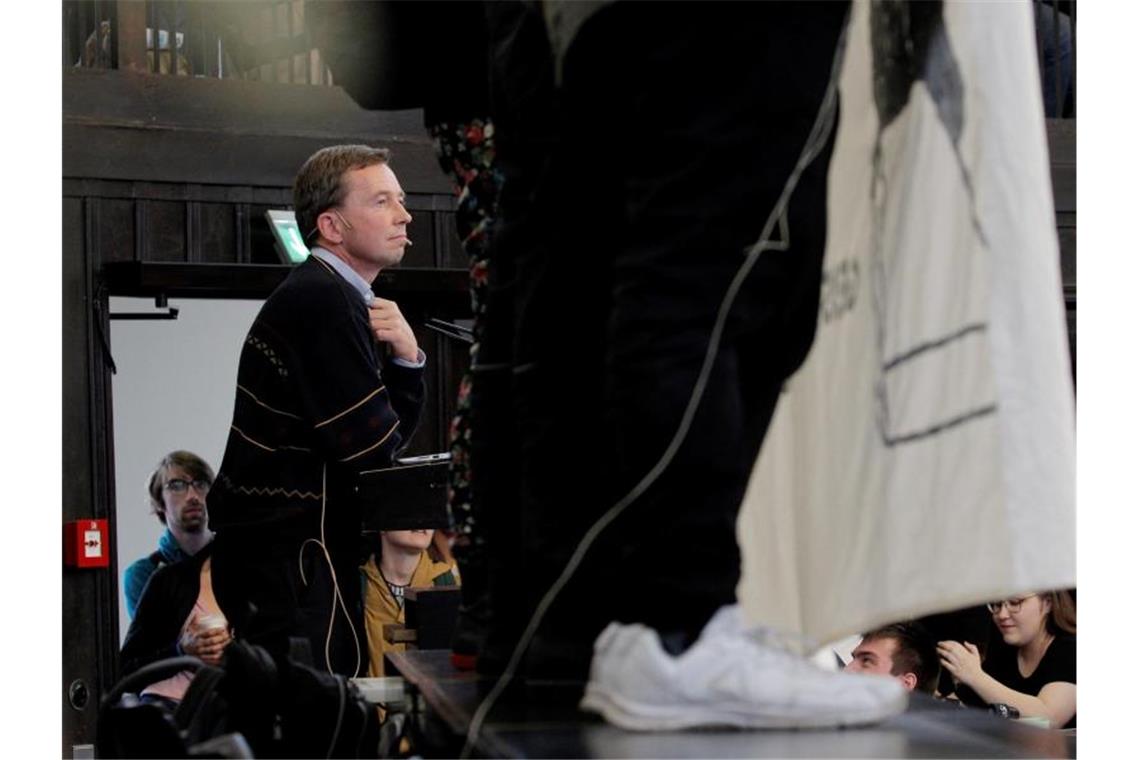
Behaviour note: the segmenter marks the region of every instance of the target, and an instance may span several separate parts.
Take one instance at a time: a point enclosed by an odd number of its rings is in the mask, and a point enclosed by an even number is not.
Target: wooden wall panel
[[[198,250],[194,260],[206,262],[238,262],[237,231],[235,221],[236,211],[235,204],[209,203],[192,204],[196,209],[197,232],[195,236],[198,243]]]
[[[469,264],[467,255],[462,248],[462,244],[455,226],[455,212],[441,211],[436,215],[436,235],[439,242],[437,246],[437,266],[448,268],[468,268]]]
[[[100,262],[129,261],[134,259],[136,251],[135,228],[135,202],[129,199],[109,198],[101,198],[97,196],[88,196],[90,209],[96,214],[94,229],[97,236],[97,247]]]
[[[408,226],[408,236],[413,242],[413,246],[406,249],[401,265],[407,267],[436,267],[434,224],[433,213],[429,211],[411,210],[412,220]]]
[[[142,244],[142,259],[148,261],[190,261],[186,247],[187,206],[184,202],[164,201],[140,201],[142,210],[143,228],[141,232]]]

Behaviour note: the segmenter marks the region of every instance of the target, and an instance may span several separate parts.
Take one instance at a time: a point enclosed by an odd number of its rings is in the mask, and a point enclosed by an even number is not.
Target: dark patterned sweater
[[[358,472],[389,466],[417,425],[424,397],[423,369],[400,366],[386,358],[371,331],[366,308],[359,293],[327,264],[312,256],[294,270],[266,301],[249,331],[240,356],[233,420],[219,474],[207,500],[211,527],[218,531],[251,529],[264,540],[308,538],[320,517],[323,470],[327,464],[326,485],[330,517],[358,532],[358,510],[351,497]]]

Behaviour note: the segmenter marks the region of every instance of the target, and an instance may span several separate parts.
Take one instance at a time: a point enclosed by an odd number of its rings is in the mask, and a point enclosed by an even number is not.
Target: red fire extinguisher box
[[[70,521],[64,525],[64,561],[66,566],[80,568],[109,567],[108,523],[106,519]]]

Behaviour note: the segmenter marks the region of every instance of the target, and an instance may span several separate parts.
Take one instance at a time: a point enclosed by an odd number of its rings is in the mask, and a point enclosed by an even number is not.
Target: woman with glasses
[[[968,642],[943,641],[938,644],[941,665],[948,670],[959,684],[965,684],[988,704],[1004,704],[1017,709],[1022,717],[1046,718],[1052,727],[1076,728],[1076,615],[1075,602],[1070,592],[1062,590],[1036,593],[988,603],[987,607],[1006,647],[990,647],[984,665],[976,646]]]

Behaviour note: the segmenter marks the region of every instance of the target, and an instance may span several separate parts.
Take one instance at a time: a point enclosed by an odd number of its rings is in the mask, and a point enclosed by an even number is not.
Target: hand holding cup
[[[208,664],[213,665],[220,664],[224,649],[232,639],[225,617],[218,615],[200,616],[195,615],[180,640],[180,646],[185,653],[198,657]]]

